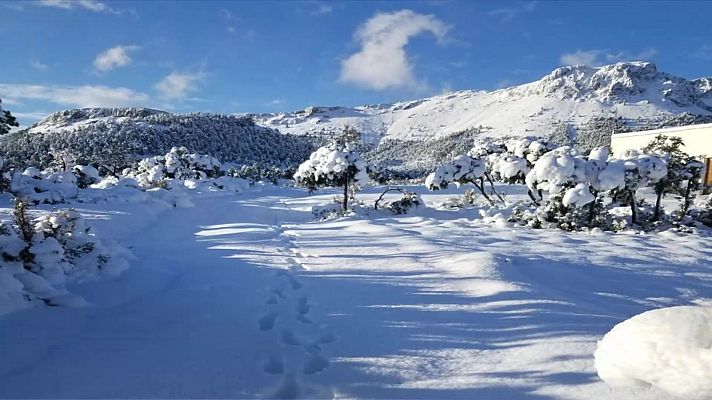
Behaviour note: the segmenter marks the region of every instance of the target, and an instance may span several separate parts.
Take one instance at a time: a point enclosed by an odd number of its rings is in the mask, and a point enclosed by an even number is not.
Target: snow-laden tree
[[[136,168],[128,169],[123,172],[125,176],[136,179],[143,187],[158,187],[166,184],[166,180],[171,180],[202,179],[219,177],[222,174],[220,161],[214,156],[191,153],[184,147],[173,147],[168,153],[162,156],[149,157],[144,159],[139,162]]]
[[[585,182],[586,176],[586,161],[578,152],[567,146],[550,151],[543,155],[535,162],[533,167],[526,176],[526,184],[531,191],[545,191],[551,194],[558,194],[567,189],[569,189],[579,183]]]
[[[75,176],[77,185],[80,188],[86,188],[101,181],[101,178],[98,170],[91,166],[87,166],[77,165],[72,168],[72,172]]]
[[[492,199],[488,196],[484,189],[484,178],[486,170],[485,160],[464,155],[460,155],[452,160],[452,161],[441,166],[426,177],[425,186],[430,190],[439,190],[447,188],[449,184],[454,183],[458,186],[470,183],[474,185],[483,196],[491,203],[493,203]]]
[[[495,179],[501,179],[499,170],[500,162],[503,158],[503,154],[506,150],[505,146],[490,139],[479,139],[475,141],[473,148],[469,151],[467,155],[477,159],[482,159],[485,163],[485,168],[484,177],[488,182],[493,193],[504,203],[504,199],[497,191],[494,184]]]
[[[293,177],[297,185],[304,186],[313,192],[321,187],[343,187],[342,210],[347,210],[351,196],[357,191],[369,184],[368,164],[356,150],[356,143],[357,137],[354,137],[350,129],[346,128],[343,135],[337,138],[328,145],[319,148],[310,155],[309,159],[300,164]]]
[[[8,134],[12,127],[18,127],[19,124],[14,116],[9,111],[2,108],[2,101],[0,98],[0,135]]]
[[[525,137],[508,140],[505,144],[508,153],[512,154],[515,156],[526,159],[530,167],[542,156],[552,150],[554,148],[547,142],[535,137]]]
[[[127,250],[101,240],[92,233],[90,228],[80,214],[73,210],[56,211],[33,220],[27,212],[27,202],[17,199],[13,221],[0,221],[0,314],[29,306],[33,303],[43,303],[54,306],[59,305],[85,304],[82,299],[68,292],[66,286],[67,280],[82,280],[101,275],[117,275],[129,266],[125,258],[129,255]]]
[[[647,146],[643,148],[644,152],[657,156],[665,161],[667,169],[667,174],[655,183],[654,187],[656,195],[656,201],[654,215],[655,220],[659,220],[661,213],[661,198],[667,194],[675,194],[683,197],[683,201],[681,209],[683,218],[686,213],[693,200],[691,197],[696,189],[697,191],[701,184],[701,175],[704,165],[696,159],[683,151],[684,143],[682,138],[658,135]]]
[[[609,160],[606,167],[598,175],[599,186],[601,190],[609,190],[614,192],[614,194],[623,194],[629,203],[631,210],[633,223],[639,223],[637,205],[635,195],[638,189],[647,185],[653,185],[662,179],[667,175],[667,169],[665,161],[659,157],[652,155],[642,154],[633,150],[629,150],[621,158]]]

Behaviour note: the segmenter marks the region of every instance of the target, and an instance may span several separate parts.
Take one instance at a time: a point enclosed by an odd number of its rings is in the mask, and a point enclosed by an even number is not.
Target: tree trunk
[[[484,189],[484,178],[481,177],[479,178],[480,182],[479,186],[476,182],[472,182],[475,186],[487,200],[490,204],[490,205],[494,205],[494,203],[492,199],[487,195]]]
[[[345,181],[344,187],[343,198],[342,207],[343,211],[347,211],[348,209],[348,195],[349,179],[347,174]]]
[[[589,216],[588,220],[589,228],[592,224],[595,216],[595,207],[597,200],[598,192],[594,190],[593,191],[594,201],[589,204],[590,207],[589,212]]]
[[[630,200],[630,204],[632,215],[632,222],[635,224],[639,223],[638,222],[638,214],[637,205],[636,205],[634,192],[631,190],[629,190]]]
[[[663,196],[664,190],[664,186],[659,182],[657,183],[655,187],[656,195],[657,195],[654,213],[654,221],[659,221],[660,214],[661,208],[661,200]]]
[[[492,191],[499,199],[501,201],[504,203],[505,203],[505,201],[499,194],[496,190],[493,181],[489,175],[490,174],[485,173],[484,175],[488,181],[491,187]]]
[[[687,185],[685,194],[684,199],[683,209],[680,217],[680,221],[682,221],[687,213],[689,208],[691,204],[690,196],[692,191],[692,185],[693,181],[694,180],[690,179]]]
[[[529,188],[527,192],[534,205],[539,206],[539,202],[535,197],[533,193]]]

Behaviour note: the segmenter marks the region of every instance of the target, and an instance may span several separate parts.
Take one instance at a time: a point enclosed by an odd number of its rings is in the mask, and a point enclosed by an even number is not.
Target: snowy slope
[[[646,310],[677,305],[710,304],[712,296],[709,237],[666,232],[650,234],[594,234],[532,229],[487,223],[472,210],[451,211],[424,209],[414,215],[313,221],[311,206],[331,200],[333,192],[310,195],[299,189],[266,187],[262,190],[227,196],[194,196],[195,207],[169,209],[157,214],[140,206],[113,203],[85,204],[79,209],[102,233],[130,246],[136,257],[130,269],[117,279],[76,286],[75,291],[92,304],[82,308],[39,307],[1,317],[0,398],[351,398],[616,399],[665,400],[671,397],[657,390],[611,389],[596,377],[593,355],[597,341],[616,324]],[[431,195],[416,187],[430,205],[462,189]],[[373,202],[379,188],[358,196]]]
[[[619,117],[631,125],[653,123],[678,114],[712,115],[712,78],[689,80],[658,71],[654,64],[645,62],[627,62],[595,68],[583,66],[560,67],[536,82],[491,92],[481,91],[460,91],[414,101],[383,105],[369,105],[358,107],[310,107],[304,110],[288,113],[270,113],[252,115],[258,124],[297,134],[311,133],[315,134],[336,132],[346,125],[352,126],[361,131],[370,143],[377,143],[384,137],[391,139],[416,140],[429,139],[476,127],[486,127],[490,136],[521,135],[547,136],[552,125],[559,123],[580,127],[594,117]]]

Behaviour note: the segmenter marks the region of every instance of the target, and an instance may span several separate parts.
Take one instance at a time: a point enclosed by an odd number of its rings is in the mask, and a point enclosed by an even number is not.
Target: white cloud
[[[326,3],[320,3],[315,9],[310,12],[310,15],[317,16],[321,16],[331,14],[334,10],[333,5]]]
[[[165,77],[154,86],[160,93],[163,98],[170,100],[182,100],[191,92],[196,90],[198,85],[203,81],[205,75],[201,72],[193,73],[182,73],[175,71]]]
[[[359,27],[353,36],[359,41],[361,46],[361,50],[342,61],[339,82],[352,84],[375,90],[382,90],[392,88],[411,88],[418,89],[424,87],[414,76],[414,66],[412,61],[408,59],[405,48],[412,37],[427,32],[432,33],[441,42],[450,28],[442,21],[431,15],[422,15],[409,10],[402,10],[397,12],[387,13],[378,13]]]
[[[520,3],[518,6],[503,8],[495,9],[488,12],[488,15],[499,18],[499,22],[502,23],[508,22],[520,15],[534,11],[538,2],[532,1]]]
[[[613,51],[606,49],[578,50],[572,53],[565,53],[560,56],[560,63],[563,65],[577,65],[598,66],[623,61],[633,61],[648,60],[657,54],[657,50],[652,48],[636,53],[632,53],[628,51],[621,51],[623,50]]]
[[[122,87],[114,88],[103,86],[94,86],[90,85],[80,86],[33,85],[11,84],[0,84],[0,92],[17,102],[19,99],[47,101],[65,106],[80,107],[122,107],[146,105],[149,100],[149,95]]]
[[[41,60],[34,59],[36,60],[31,60],[30,64],[32,68],[39,70],[44,71],[48,69],[48,66],[40,61]]]
[[[38,5],[69,10],[76,8],[82,8],[94,12],[103,12],[118,13],[118,11],[108,6],[104,3],[94,0],[38,0]]]
[[[561,65],[596,65],[599,58],[600,50],[592,50],[584,51],[580,49],[573,53],[568,53],[561,55],[560,60]]]
[[[108,49],[98,54],[93,63],[95,70],[102,72],[106,72],[115,68],[129,65],[132,61],[129,53],[138,49],[139,49],[139,46],[132,45],[124,46],[119,45]]]

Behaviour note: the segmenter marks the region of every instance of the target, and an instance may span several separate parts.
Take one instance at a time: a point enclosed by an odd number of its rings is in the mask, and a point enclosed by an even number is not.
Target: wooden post
[[[703,193],[708,194],[712,189],[712,158],[706,158],[705,163],[705,175],[703,181]]]

